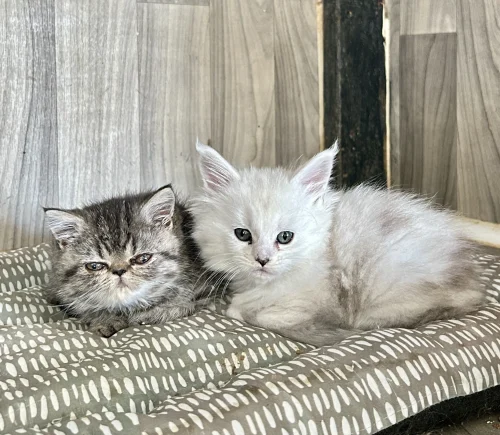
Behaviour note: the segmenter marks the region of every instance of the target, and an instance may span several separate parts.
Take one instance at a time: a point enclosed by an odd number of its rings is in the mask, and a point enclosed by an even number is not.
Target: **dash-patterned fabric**
[[[368,332],[333,346],[316,349],[207,311],[166,325],[130,328],[107,340],[93,335],[77,322],[63,317],[57,308],[46,305],[40,285],[45,282],[49,263],[46,246],[0,254],[0,386],[0,433],[109,434],[115,433],[138,434],[372,434],[446,399],[479,391],[500,383],[500,260],[492,256],[479,256],[490,304],[477,313],[457,320],[435,323],[416,330],[394,329]]]

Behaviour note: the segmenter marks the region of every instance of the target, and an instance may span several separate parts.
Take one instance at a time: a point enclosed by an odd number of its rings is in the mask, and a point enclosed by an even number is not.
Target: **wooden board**
[[[453,33],[457,31],[456,14],[456,2],[461,0],[401,0],[401,35],[411,35],[437,33]]]
[[[383,14],[385,2],[350,0],[324,1],[324,79],[325,145],[332,144],[338,137],[341,147],[335,171],[336,183],[348,187],[367,181],[385,183],[384,157],[385,113],[383,107],[385,99],[385,84],[384,41],[382,33]]]
[[[185,5],[204,6],[208,6],[210,1],[211,0],[137,0],[137,3],[163,4]]]
[[[456,148],[457,114],[456,93],[457,82],[456,75],[456,50],[457,46],[456,35],[450,34],[406,36],[401,37],[399,62],[400,68],[400,172],[399,177],[402,187],[413,189],[425,195],[433,196],[436,202],[455,208],[457,204],[456,197],[457,157]]]
[[[499,70],[500,58],[500,32],[497,27],[500,17],[500,2],[493,0],[458,0],[458,84],[457,88],[458,162],[458,209],[469,217],[492,222],[500,222],[500,78]]]
[[[56,96],[55,87],[54,6],[54,0],[4,0],[0,5],[0,56],[1,60],[0,77],[0,169],[1,177],[0,200],[0,248],[5,249],[30,245],[43,240],[44,227],[42,206],[57,202]]]
[[[386,154],[387,176],[387,184],[389,187],[401,185],[400,172],[400,94],[399,90],[400,80],[400,65],[399,61],[400,45],[400,0],[391,0],[386,3],[384,10],[384,16],[388,37],[385,49],[386,60],[387,88],[387,98],[386,103],[389,107],[386,110],[387,117],[386,122]]]
[[[274,39],[274,9],[272,0],[235,1],[219,0],[210,0],[210,30],[212,93],[212,145],[233,163],[237,165],[271,166],[275,165],[275,98]]]
[[[295,163],[298,158],[308,159],[320,150],[319,125],[320,121],[319,106],[318,47],[317,33],[310,31],[316,27],[316,6],[314,1],[308,0],[274,0],[275,20],[275,40],[274,44],[275,61],[276,123],[275,135],[276,139],[276,164],[283,165],[289,165]]]
[[[149,4],[138,6],[139,35],[140,105],[141,185],[144,188],[157,187],[171,181],[177,190],[184,192],[192,192],[199,183],[195,145],[197,136],[206,143],[211,136],[210,130],[211,114],[209,24],[209,7]]]
[[[463,228],[463,230],[468,237],[482,245],[485,245],[491,247],[500,248],[500,224],[491,223],[462,217],[457,217],[459,225]]]
[[[488,415],[483,415],[480,417],[473,417],[468,420],[461,423],[458,423],[442,429],[434,434],[432,435],[497,435],[500,431],[500,413],[496,412]],[[497,249],[496,251],[491,252],[492,255],[499,255],[500,253]]]
[[[140,190],[140,161],[138,127],[138,80],[136,35],[137,29],[135,0],[92,0],[86,1],[56,0],[57,91],[59,178],[59,198],[61,207],[72,207],[115,194]]]

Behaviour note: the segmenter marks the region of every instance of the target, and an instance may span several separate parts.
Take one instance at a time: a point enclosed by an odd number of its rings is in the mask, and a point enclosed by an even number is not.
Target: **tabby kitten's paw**
[[[90,325],[89,330],[94,333],[103,337],[108,338],[112,336],[121,330],[129,326],[127,319],[116,317],[116,318],[104,319],[106,320],[100,319],[91,322]]]

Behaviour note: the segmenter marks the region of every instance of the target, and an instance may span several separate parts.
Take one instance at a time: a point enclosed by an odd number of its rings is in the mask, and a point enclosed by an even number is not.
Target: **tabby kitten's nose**
[[[116,269],[111,271],[113,272],[111,273],[118,275],[118,276],[122,276],[126,271],[126,269]]]
[[[261,264],[262,268],[263,267],[269,262],[269,258],[262,259],[258,257],[257,256],[256,261]]]

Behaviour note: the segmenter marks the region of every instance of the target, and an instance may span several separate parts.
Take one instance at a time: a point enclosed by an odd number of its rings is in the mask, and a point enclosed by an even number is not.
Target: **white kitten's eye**
[[[252,236],[250,231],[246,229],[240,228],[236,228],[234,231],[234,232],[236,236],[240,241],[247,242],[250,244],[252,241]]]
[[[137,255],[130,260],[131,264],[143,265],[150,261],[151,257],[152,259],[152,254],[148,254],[145,253]]]
[[[295,233],[288,231],[282,231],[284,232],[280,232],[277,236],[277,242],[281,244],[287,244],[291,242]]]
[[[89,271],[94,272],[102,270],[105,268],[107,268],[107,265],[103,263],[97,262],[90,262],[92,263],[87,263],[85,264],[85,268]]]

